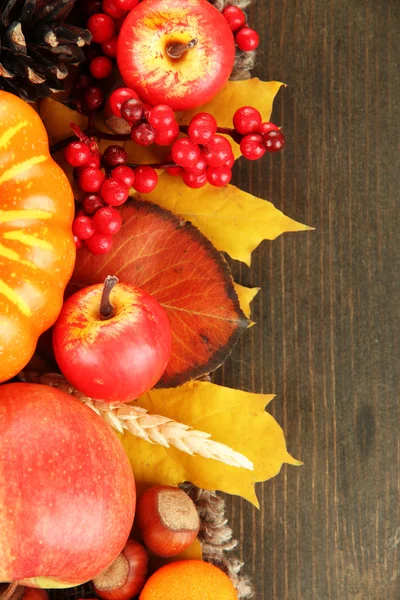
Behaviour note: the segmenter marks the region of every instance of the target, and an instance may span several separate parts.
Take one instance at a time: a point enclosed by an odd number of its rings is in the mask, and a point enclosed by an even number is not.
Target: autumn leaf
[[[143,200],[149,200],[169,210],[194,224],[212,243],[218,250],[226,252],[233,258],[251,265],[251,252],[265,239],[272,240],[285,232],[305,231],[311,228],[297,222],[286,216],[271,203],[247,193],[232,185],[222,188],[215,188],[208,185],[199,189],[189,189],[180,178],[171,176],[165,173],[160,176],[157,188],[152,192],[143,196]]]
[[[154,389],[143,396],[136,402],[151,413],[158,414],[177,420],[194,428],[211,434],[212,439],[228,445],[254,462],[254,471],[232,467],[216,461],[198,456],[191,456],[176,449],[151,444],[128,433],[124,434],[121,439],[132,465],[137,485],[140,490],[155,484],[176,485],[185,481],[189,481],[201,488],[220,491],[241,496],[258,506],[254,488],[255,483],[269,479],[278,474],[283,464],[301,465],[287,451],[283,431],[273,417],[264,408],[275,397],[271,395],[261,395],[227,388],[210,383],[195,381],[175,389]]]
[[[220,254],[195,227],[154,204],[147,202],[132,201],[120,207],[123,220],[122,230],[114,237],[114,248],[107,257],[92,254],[83,248],[78,252],[76,266],[72,281],[71,290],[103,281],[108,274],[117,275],[121,281],[139,286],[152,295],[163,305],[169,316],[173,336],[172,357],[161,381],[161,385],[171,387],[214,370],[226,359],[242,331],[248,326],[249,322],[241,310],[228,267]]]
[[[250,319],[251,315],[251,307],[250,305],[252,301],[259,292],[261,288],[258,287],[250,288],[245,287],[235,282],[234,287],[239,299],[240,306],[245,315]],[[255,325],[252,321],[249,326]]]
[[[265,82],[253,77],[252,79],[240,81],[228,81],[224,88],[207,104],[194,110],[185,112],[180,114],[179,119],[180,124],[188,124],[193,116],[200,112],[206,112],[212,114],[216,119],[219,127],[233,127],[232,117],[238,108],[249,105],[258,109],[261,114],[263,122],[267,122],[270,120],[274,99],[279,90],[284,84],[276,81]],[[236,159],[241,155],[240,148],[229,136]]]

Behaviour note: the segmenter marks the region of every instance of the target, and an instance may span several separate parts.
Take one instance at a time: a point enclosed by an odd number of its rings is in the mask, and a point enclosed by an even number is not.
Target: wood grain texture
[[[399,5],[397,0],[257,0],[250,10],[249,22],[256,27],[262,38],[256,73],[261,79],[279,79],[289,86],[281,92],[272,119],[284,127],[287,145],[283,155],[264,158],[259,164],[241,163],[236,169],[236,183],[248,191],[268,199],[292,217],[315,227],[315,232],[290,234],[271,243],[265,243],[255,252],[252,269],[234,264],[236,280],[245,285],[262,285],[262,293],[253,305],[257,326],[250,329],[216,378],[218,382],[248,390],[278,394],[271,411],[285,429],[290,451],[306,464],[301,468],[286,467],[278,477],[258,488],[263,510],[259,512],[238,499],[229,500],[228,516],[241,543],[241,556],[254,583],[257,600],[398,600],[400,596],[400,488],[399,393],[400,389],[399,314],[400,287],[398,117],[400,97],[398,62]]]

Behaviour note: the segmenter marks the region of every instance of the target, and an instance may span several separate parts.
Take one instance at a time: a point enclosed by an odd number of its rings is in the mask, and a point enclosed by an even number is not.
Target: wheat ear
[[[71,386],[62,375],[55,373],[40,374],[32,371],[24,371],[19,374],[19,378],[24,382],[38,383],[55,387],[72,395],[80,400],[95,412],[114,429],[121,433],[125,430],[142,439],[154,444],[159,444],[167,448],[172,446],[191,455],[198,455],[220,461],[231,466],[253,470],[254,464],[240,453],[233,450],[228,446],[210,439],[210,434],[201,431],[195,430],[188,426],[163,416],[148,414],[147,410],[138,406],[123,404],[110,404],[89,398]]]

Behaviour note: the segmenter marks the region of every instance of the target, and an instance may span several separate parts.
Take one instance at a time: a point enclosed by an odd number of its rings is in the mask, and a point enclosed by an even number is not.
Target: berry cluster
[[[228,5],[223,9],[222,13],[229,25],[235,37],[235,41],[240,50],[247,52],[255,50],[259,44],[259,35],[255,30],[247,26],[246,21],[246,15],[238,6]]]
[[[84,10],[89,17],[86,26],[92,35],[92,43],[88,51],[89,67],[90,72],[93,77],[100,80],[106,79],[111,75],[113,67],[113,60],[117,56],[118,33],[127,14],[131,10],[138,4],[139,0],[102,0],[101,4],[98,0],[87,0],[84,6]]]
[[[179,126],[176,120],[173,110],[167,105],[157,105],[152,107],[146,104],[141,102],[136,92],[128,88],[121,87],[112,92],[107,102],[112,114],[117,117],[124,119],[130,128],[130,136],[133,141],[139,145],[148,146],[154,143],[161,146],[168,146],[176,139],[179,133]]]
[[[116,208],[127,201],[130,187],[141,193],[150,192],[156,187],[158,180],[157,172],[150,166],[139,166],[133,169],[126,165],[128,157],[126,152],[122,146],[114,145],[109,146],[101,156],[98,150],[97,144],[82,134],[79,141],[69,143],[64,152],[65,160],[75,168],[74,173],[78,188],[83,192],[81,203],[82,208],[78,212],[73,224],[73,232],[78,249],[84,243],[88,250],[95,254],[101,254],[108,253],[112,247],[112,236],[118,232],[121,226],[121,216]]]
[[[198,113],[191,120],[187,129],[188,137],[177,139],[172,146],[170,157],[177,166],[166,170],[173,175],[181,175],[184,182],[190,188],[201,188],[208,182],[212,185],[219,187],[227,185],[232,177],[232,170],[234,159],[231,143],[221,135],[217,134],[217,123],[214,117],[207,113]]]
[[[244,106],[236,111],[233,118],[233,124],[236,132],[242,136],[240,143],[240,148],[244,157],[250,160],[258,160],[267,152],[276,152],[282,150],[285,142],[283,134],[277,126],[269,122],[262,123],[262,117],[258,110],[250,106]]]

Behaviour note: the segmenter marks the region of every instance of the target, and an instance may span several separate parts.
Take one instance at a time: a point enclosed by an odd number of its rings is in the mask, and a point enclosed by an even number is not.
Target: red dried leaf
[[[203,235],[194,226],[154,204],[147,202],[131,201],[122,207],[123,226],[121,231],[114,239],[114,247],[110,254],[105,256],[96,256],[83,249],[78,252],[76,267],[71,283],[75,288],[102,282],[107,275],[117,275],[121,281],[141,287],[156,298],[165,308],[169,317],[173,335],[172,358],[159,385],[166,387],[177,386],[190,379],[198,377],[215,369],[226,359],[242,331],[248,326],[249,322],[240,307],[228,267],[221,255]]]

